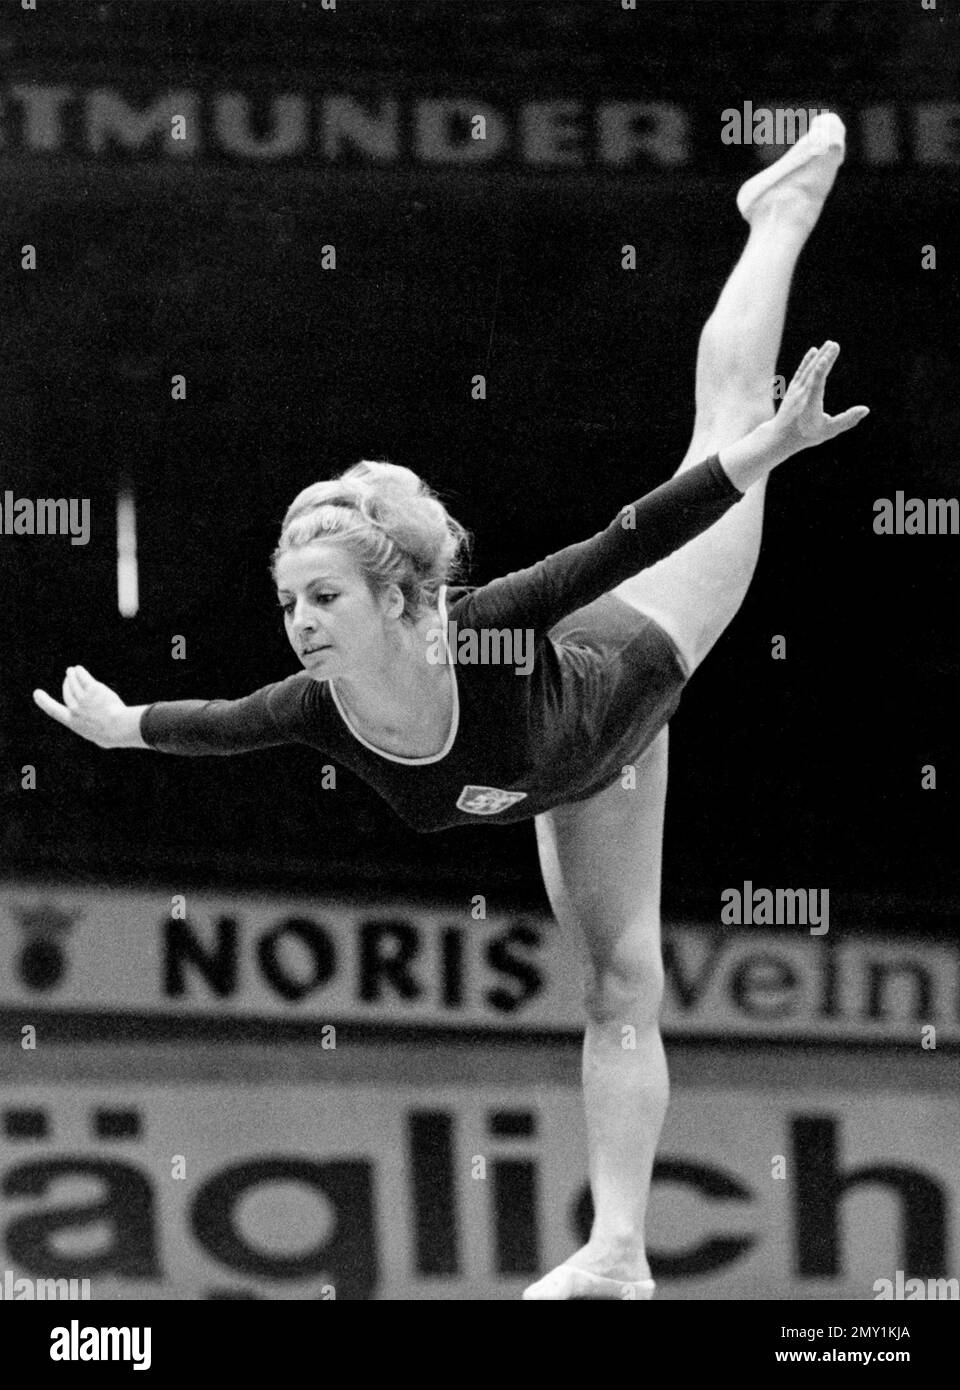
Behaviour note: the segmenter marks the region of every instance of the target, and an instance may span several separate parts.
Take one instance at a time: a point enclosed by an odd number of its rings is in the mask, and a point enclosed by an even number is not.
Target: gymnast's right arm
[[[267,686],[238,700],[183,700],[128,707],[114,691],[92,677],[82,666],[68,667],[63,686],[63,705],[51,698],[45,691],[35,690],[32,697],[40,709],[75,733],[104,749],[145,748],[188,755],[227,755],[299,741],[303,710],[312,682],[292,678]]]

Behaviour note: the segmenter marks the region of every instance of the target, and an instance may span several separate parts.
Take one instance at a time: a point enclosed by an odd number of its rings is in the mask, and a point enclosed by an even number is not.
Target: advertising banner
[[[14,1026],[28,1026],[52,1011],[104,1016],[217,1021],[260,1019],[322,1028],[347,1023],[492,1030],[510,1033],[580,1032],[583,1023],[580,945],[545,916],[491,912],[471,899],[447,908],[412,907],[402,902],[369,904],[217,894],[164,895],[137,891],[9,884],[0,885],[0,1012]],[[767,925],[723,925],[720,904],[714,924],[664,924],[666,983],[663,1024],[667,1037],[725,1037],[900,1042],[919,1048],[942,1049],[960,1042],[960,951],[953,945],[870,935],[863,922],[846,922],[835,908],[827,931],[799,920],[775,930]]]
[[[508,1299],[582,1244],[589,1220],[581,1109],[576,1087],[426,1087],[404,1084],[291,1086],[175,1084],[132,1087],[119,1080],[104,1085],[7,1087],[0,1155],[5,1296],[17,1297],[17,1278],[90,1279],[90,1298],[249,1298],[329,1300]],[[673,1102],[657,1160],[648,1230],[653,1266],[661,1299],[877,1299],[887,1281],[948,1279],[960,1273],[960,1175],[955,1155],[960,1106],[957,1098],[776,1088],[752,1092],[731,1088],[682,1091]]]
[[[731,94],[691,102],[685,91],[666,101],[657,91],[622,90],[590,98],[571,88],[505,93],[502,83],[453,91],[411,90],[393,80],[370,78],[361,90],[349,90],[338,77],[319,74],[249,77],[241,73],[216,85],[188,70],[162,86],[137,74],[46,71],[32,67],[0,84],[0,152],[27,161],[155,162],[184,167],[216,165],[244,168],[463,170],[477,174],[507,170],[542,174],[599,171],[627,177],[680,170],[709,172],[729,160],[730,146],[743,147],[751,160],[767,162],[804,134],[820,109],[836,109],[848,125],[850,167],[942,169],[960,162],[957,134],[960,102],[932,99],[905,102],[893,91],[852,105],[839,93],[817,93],[802,103],[771,92],[730,105]]]

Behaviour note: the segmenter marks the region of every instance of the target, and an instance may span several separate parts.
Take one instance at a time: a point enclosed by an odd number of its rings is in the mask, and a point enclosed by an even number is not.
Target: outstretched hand
[[[62,689],[63,703],[59,703],[41,689],[33,690],[33,698],[38,707],[52,718],[77,734],[103,748],[114,748],[118,746],[120,716],[128,709],[116,692],[94,678],[81,666],[67,667]]]
[[[829,340],[819,348],[811,348],[805,355],[792,379],[773,423],[779,441],[787,445],[791,454],[829,440],[854,427],[869,414],[869,407],[855,406],[833,417],[824,412],[824,394],[826,379],[839,354],[839,344]]]

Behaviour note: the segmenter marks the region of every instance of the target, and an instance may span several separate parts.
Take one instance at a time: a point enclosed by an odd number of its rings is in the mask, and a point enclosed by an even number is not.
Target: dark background
[[[416,836],[345,770],[335,793],[319,791],[320,756],[298,748],[202,761],[95,749],[45,719],[29,699],[36,684],[58,695],[65,665],[80,662],[132,703],[191,696],[237,696],[298,669],[280,625],[266,566],[286,504],[301,487],[365,457],[385,457],[421,472],[476,537],[472,582],[481,582],[603,528],[617,509],[672,473],[690,437],[696,337],[745,238],[733,197],[753,154],[715,142],[676,172],[257,169],[21,155],[1,147],[0,493],[91,498],[92,541],[0,536],[0,856],[8,873],[190,884],[242,883],[336,890],[374,883],[412,895],[487,892],[499,903],[541,902],[531,823]],[[874,536],[872,503],[881,496],[957,496],[956,164],[871,167],[851,157],[797,273],[780,368],[787,376],[808,345],[833,336],[843,346],[827,408],[867,402],[873,415],[853,436],[787,463],[772,480],[759,573],[740,616],[688,689],[673,724],[664,889],[666,907],[715,913],[721,888],[742,883],[827,887],[866,922],[944,930],[957,903],[957,537]],[[898,3],[644,3],[629,17],[612,4],[342,3],[335,29],[299,3],[179,3],[45,5],[37,16],[3,16],[4,78],[141,75],[221,88],[253,69],[267,85],[322,89],[327,79],[423,93],[645,94],[711,112],[781,92],[798,106],[956,99],[956,7]],[[116,613],[114,498],[122,477],[137,489],[141,610],[132,621]],[[19,247],[37,244],[42,268],[22,273]],[[639,271],[620,270],[622,243],[638,245]],[[337,272],[318,270],[322,244],[337,244]],[[469,400],[473,373],[487,374],[489,400]],[[170,401],[171,374],[187,376],[188,401]],[[937,244],[939,269],[922,272],[920,246]],[[937,791],[920,790],[924,763],[937,766]],[[38,789],[20,790],[21,767],[36,765]],[[786,636],[787,660],[770,660],[772,635]],[[187,661],[170,660],[173,635],[186,637]]]

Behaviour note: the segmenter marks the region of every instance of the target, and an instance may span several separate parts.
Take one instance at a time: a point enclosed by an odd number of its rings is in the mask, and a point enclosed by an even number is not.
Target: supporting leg
[[[669,734],[664,728],[637,765],[636,788],[625,789],[618,783],[593,797],[535,818],[541,866],[552,907],[562,929],[575,931],[586,947],[586,1020],[582,1072],[594,1222],[588,1243],[524,1294],[528,1299],[555,1300],[593,1294],[576,1275],[581,1270],[627,1283],[631,1291],[607,1296],[649,1297],[652,1289],[644,1244],[644,1224],[655,1153],[668,1102],[668,1075],[658,1020],[663,984],[660,938],[660,882]]]

